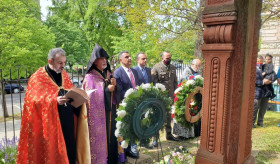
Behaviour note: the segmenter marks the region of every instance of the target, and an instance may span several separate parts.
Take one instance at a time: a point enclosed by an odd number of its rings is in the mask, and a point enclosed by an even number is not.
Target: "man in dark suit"
[[[141,84],[151,83],[151,68],[147,67],[146,68],[147,60],[147,56],[144,52],[140,52],[136,55],[137,65],[133,67],[136,71],[137,71],[140,83]],[[157,142],[156,137],[154,137],[152,145],[149,145],[149,143],[142,143],[146,148],[151,149],[154,147],[152,146],[156,147],[158,146]]]
[[[119,53],[119,60],[121,64],[121,66],[115,70],[114,75],[115,78],[117,83],[117,99],[119,104],[124,98],[125,93],[128,89],[133,88],[140,85],[140,83],[137,71],[132,68],[130,68],[131,62],[131,58],[129,52],[125,51],[123,51]],[[137,145],[135,144],[131,144],[133,145],[129,145],[127,149],[125,150],[125,154],[133,158],[137,158],[139,157],[139,153],[137,149]]]
[[[146,68],[147,61],[147,57],[145,53],[143,52],[139,52],[136,57],[137,63],[137,65],[132,68],[135,69],[137,71],[140,83],[140,84],[145,83],[143,84],[147,83],[151,83],[151,68],[147,67]]]
[[[116,79],[118,92],[117,98],[118,96],[118,103],[122,101],[124,98],[125,93],[128,89],[133,88],[134,88],[138,85],[140,85],[140,83],[137,71],[132,68],[130,68],[131,62],[131,58],[129,52],[125,51],[124,51],[119,54],[119,60],[121,64],[121,66],[115,70],[114,75]]]

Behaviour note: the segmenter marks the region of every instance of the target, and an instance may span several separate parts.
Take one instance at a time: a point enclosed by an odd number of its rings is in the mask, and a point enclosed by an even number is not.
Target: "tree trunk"
[[[198,10],[197,27],[199,27],[197,31],[197,37],[195,42],[195,46],[194,53],[195,57],[200,58],[202,58],[202,53],[200,48],[203,43],[204,43],[203,38],[203,26],[201,22],[202,18],[202,10],[204,9],[205,5],[205,0],[200,0],[200,6]]]
[[[4,87],[5,89],[4,84],[4,82],[1,82],[0,88],[1,90],[1,101],[4,117],[9,117],[8,111],[7,108],[5,96],[5,92]]]

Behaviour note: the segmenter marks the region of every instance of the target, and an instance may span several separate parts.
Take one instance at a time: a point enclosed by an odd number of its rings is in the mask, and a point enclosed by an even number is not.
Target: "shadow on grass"
[[[256,158],[256,164],[264,164],[272,161],[278,158],[278,156],[279,152],[275,151],[267,150],[260,150],[257,157]]]

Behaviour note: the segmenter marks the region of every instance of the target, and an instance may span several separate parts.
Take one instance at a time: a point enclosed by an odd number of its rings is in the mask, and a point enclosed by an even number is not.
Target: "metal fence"
[[[1,86],[0,93],[1,91],[0,112],[0,139],[12,139],[16,140],[19,136],[20,126],[23,106],[24,100],[25,92],[27,85],[28,79],[35,70],[33,69],[30,71],[26,69],[21,69],[1,70],[0,68],[0,82]],[[75,86],[80,86],[85,73],[86,67],[76,67],[72,68],[67,68],[66,70],[68,74]],[[180,61],[176,61],[172,63],[176,68],[176,72],[178,80],[183,77],[182,73],[187,66],[189,66],[190,62],[186,62],[184,63]],[[280,103],[280,93],[279,95],[280,86],[276,83],[274,86],[275,92],[277,96],[273,100]],[[276,111],[280,111],[280,105],[274,104],[270,104],[270,109]],[[274,61],[275,65],[278,70],[279,64],[279,56],[276,61]],[[24,87],[23,92],[16,88],[18,86]]]
[[[6,70],[0,69],[0,92],[1,96],[0,107],[0,140],[4,139],[6,141],[8,139],[16,141],[19,137],[20,128],[22,112],[24,100],[25,93],[29,77],[37,70],[33,69],[12,69]],[[80,86],[82,82],[83,76],[84,76],[86,67],[76,67],[72,69],[66,69],[70,78],[76,87]]]

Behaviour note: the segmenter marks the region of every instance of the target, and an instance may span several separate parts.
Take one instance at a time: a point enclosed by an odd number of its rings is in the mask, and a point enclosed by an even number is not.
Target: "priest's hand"
[[[111,78],[111,83],[112,85],[116,85],[116,79],[115,78]]]
[[[113,92],[115,88],[115,85],[110,85],[112,84],[108,85],[109,92]]]
[[[63,96],[59,96],[58,95],[57,100],[58,105],[62,105],[69,101],[69,98],[67,98]]]

